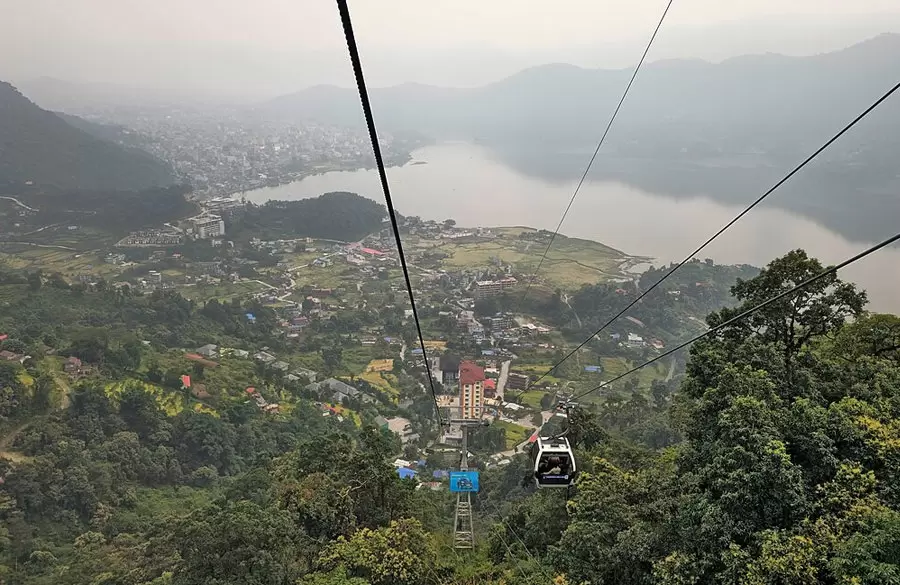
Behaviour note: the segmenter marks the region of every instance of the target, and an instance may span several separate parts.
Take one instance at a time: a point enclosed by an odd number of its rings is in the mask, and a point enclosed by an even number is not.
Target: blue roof
[[[433,478],[437,479],[441,479],[449,477],[449,472],[446,470],[437,470],[433,472]]]
[[[495,353],[493,350],[482,350],[482,355],[492,356],[496,354]]]
[[[602,366],[589,365],[584,367],[584,370],[588,372],[601,372],[602,370]]]
[[[415,477],[416,473],[414,470],[407,468],[398,468],[397,470],[398,476],[402,479],[412,478]]]
[[[411,353],[419,355],[423,353],[423,350],[420,348],[416,348],[411,350]]]
[[[420,467],[424,467],[428,464],[427,463],[425,459],[421,459],[417,461],[418,466]]]

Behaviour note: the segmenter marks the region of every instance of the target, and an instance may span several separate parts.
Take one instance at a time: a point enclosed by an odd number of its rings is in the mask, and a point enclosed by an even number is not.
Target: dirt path
[[[53,372],[53,378],[57,385],[62,391],[62,395],[59,410],[66,410],[70,406],[71,400],[71,388],[65,374],[61,372]]]
[[[17,463],[29,460],[31,458],[19,452],[9,450],[19,435],[33,425],[44,421],[48,415],[41,415],[20,423],[8,431],[0,437],[0,458],[4,458]],[[59,409],[62,410],[69,408],[71,401],[71,388],[64,374],[60,372],[55,372],[53,376],[57,385],[62,392]]]
[[[35,422],[41,419],[41,417],[21,423],[12,429],[0,438],[0,458],[4,458],[16,463],[22,462],[30,459],[28,456],[8,449],[13,443],[18,435],[29,427]]]
[[[676,359],[673,357],[671,360],[670,367],[667,375],[665,379],[665,382],[669,382],[673,377],[675,372],[676,363]]]

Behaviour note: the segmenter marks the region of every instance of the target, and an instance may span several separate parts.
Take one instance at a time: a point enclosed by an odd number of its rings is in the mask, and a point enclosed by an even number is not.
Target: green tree
[[[222,502],[211,507],[196,511],[173,527],[171,540],[181,559],[171,581],[176,585],[278,584],[293,585],[301,573],[301,567],[296,566],[297,549],[303,546],[304,536],[292,522],[288,513],[279,509],[265,508],[245,500],[234,502]]]
[[[389,526],[375,529],[363,528],[348,538],[340,537],[321,554],[318,564],[325,572],[343,568],[348,575],[364,579],[373,585],[419,585],[428,582],[429,569],[435,562],[436,554],[428,535],[417,520],[405,519],[391,522]]]
[[[752,334],[762,342],[771,344],[780,350],[787,382],[792,383],[794,363],[801,349],[814,339],[841,329],[847,318],[860,316],[867,299],[865,292],[857,291],[855,285],[838,280],[837,274],[833,273],[808,286],[793,296],[771,304],[731,327],[724,335],[731,339]],[[795,250],[773,261],[754,278],[745,281],[739,279],[732,289],[732,294],[743,303],[732,309],[724,309],[708,318],[709,326],[714,326],[793,287],[822,272],[824,268],[818,260],[811,258],[802,250]]]
[[[323,347],[319,350],[326,370],[331,375],[341,367],[343,351],[340,345],[334,344]]]

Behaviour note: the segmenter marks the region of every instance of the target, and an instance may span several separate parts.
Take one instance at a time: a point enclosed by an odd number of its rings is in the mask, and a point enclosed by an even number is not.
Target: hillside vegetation
[[[363,416],[323,417],[314,392],[299,385],[281,385],[274,371],[232,358],[194,367],[192,375],[206,384],[209,396],[200,400],[179,389],[180,374],[190,368],[174,347],[194,347],[206,339],[284,347],[272,335],[275,312],[247,302],[194,304],[171,292],[143,296],[102,288],[70,287],[55,279],[2,275],[10,314],[0,324],[10,335],[2,349],[46,356],[48,346],[97,365],[95,372],[68,389],[53,357],[0,366],[0,426],[13,424],[0,466],[0,575],[6,582],[26,585],[104,583],[128,585],[329,585],[598,584],[604,585],[893,583],[900,579],[900,424],[900,317],[865,312],[866,294],[832,275],[693,346],[684,377],[639,388],[636,381],[623,381],[572,413],[569,435],[583,471],[572,492],[535,492],[527,478],[530,460],[517,453],[506,466],[482,469],[482,490],[473,500],[480,527],[476,551],[455,553],[448,547],[452,497],[446,492],[415,488],[415,480],[400,480],[389,462],[404,453],[396,436],[370,425],[376,411],[357,400],[347,402]],[[823,270],[821,263],[796,250],[731,288],[739,306],[712,312],[706,320],[711,327]],[[339,340],[358,326],[333,320],[315,325],[331,335],[316,368],[341,361]],[[524,437],[519,426],[505,423],[476,432],[472,444],[510,445]],[[266,381],[254,385],[285,407],[277,414],[263,413],[241,390],[258,375]],[[414,407],[416,428],[434,414],[424,394]],[[454,464],[432,452],[424,463],[428,470]],[[401,372],[402,394],[418,384]]]
[[[60,117],[35,105],[8,83],[0,82],[0,183],[32,183],[38,186],[53,186],[66,189],[139,190],[170,185],[175,182],[171,169],[147,153],[137,149],[127,148],[100,139],[68,123]]]
[[[242,220],[235,226],[240,232],[240,237],[256,237],[262,239],[281,239],[303,237],[322,238],[353,241],[380,229],[382,220],[387,215],[384,206],[354,193],[344,192],[330,192],[318,197],[296,201],[270,201],[260,206],[249,206]]]

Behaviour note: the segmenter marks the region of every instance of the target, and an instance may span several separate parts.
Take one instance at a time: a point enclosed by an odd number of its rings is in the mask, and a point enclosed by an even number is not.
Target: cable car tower
[[[454,516],[453,545],[455,549],[475,549],[474,527],[473,523],[470,491],[458,491]],[[462,448],[459,471],[468,471],[468,431],[469,427],[487,426],[488,422],[478,419],[458,418],[460,419],[449,419],[446,423],[460,425],[462,432]]]

